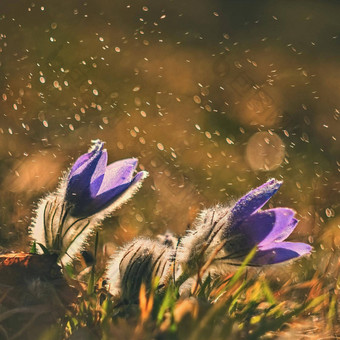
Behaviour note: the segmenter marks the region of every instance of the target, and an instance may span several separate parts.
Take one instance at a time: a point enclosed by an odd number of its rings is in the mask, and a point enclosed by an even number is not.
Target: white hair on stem
[[[68,205],[65,200],[65,196],[67,184],[67,175],[63,177],[58,188],[55,192],[48,195],[39,201],[36,213],[31,225],[31,236],[35,242],[42,245],[50,252],[59,254],[59,258],[64,265],[72,261],[75,254],[82,250],[88,238],[95,230],[100,225],[102,221],[130,199],[142,185],[142,181],[149,175],[144,171],[142,177],[137,181],[133,183],[110,205],[97,213],[90,216],[78,217],[73,217],[71,214],[72,206]],[[37,251],[42,252],[39,246]]]
[[[156,241],[145,238],[137,238],[128,244],[112,256],[112,259],[107,268],[108,286],[110,293],[114,296],[119,297],[124,301],[132,302],[137,301],[141,284],[144,283],[149,290],[154,279],[158,280],[158,287],[161,288],[168,283],[172,273],[172,266],[174,253],[174,249]]]
[[[194,229],[187,232],[187,233],[181,240],[178,252],[177,261],[188,270],[197,271],[197,267],[204,264],[212,253],[220,243],[220,237],[221,231],[228,227],[229,208],[217,204],[216,206],[202,211],[196,219],[194,223]]]

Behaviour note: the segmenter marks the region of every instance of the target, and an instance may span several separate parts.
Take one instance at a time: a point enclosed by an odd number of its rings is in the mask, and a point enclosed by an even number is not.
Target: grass
[[[63,268],[64,276],[68,284],[74,287],[75,292],[67,302],[58,298],[58,288],[54,285],[55,293],[49,285],[48,292],[44,298],[37,298],[27,306],[6,309],[5,298],[12,292],[2,293],[0,301],[0,339],[37,339],[41,340],[78,339],[173,339],[206,340],[231,339],[270,339],[279,337],[283,339],[301,338],[305,335],[320,337],[327,336],[334,338],[339,334],[338,314],[340,282],[339,269],[336,275],[330,278],[314,269],[312,258],[301,259],[294,265],[283,267],[270,266],[267,270],[249,268],[247,264],[255,254],[255,248],[235,271],[224,277],[207,274],[200,280],[193,279],[187,291],[183,292],[180,287],[184,280],[170,281],[168,285],[162,289],[158,289],[158,281],[156,277],[149,292],[144,284],[140,288],[138,303],[124,303],[112,297],[106,289],[105,274],[99,261],[88,267],[81,280],[73,264]],[[98,235],[94,245],[94,258],[98,257]],[[277,275],[281,275],[281,281],[277,281]],[[297,272],[301,277],[292,274]],[[287,269],[291,271],[287,276]]]
[[[151,291],[146,291],[145,286],[141,286],[138,304],[124,304],[113,299],[102,285],[103,281],[100,277],[93,286],[94,269],[89,273],[88,285],[81,285],[79,299],[63,318],[59,319],[58,326],[53,326],[44,333],[40,339],[58,339],[71,337],[86,339],[186,339],[192,340],[205,339],[246,339],[273,338],[280,334],[288,334],[300,322],[314,318],[320,321],[317,327],[324,334],[336,333],[337,303],[340,278],[332,289],[323,286],[322,279],[315,274],[310,280],[297,284],[289,283],[279,286],[263,273],[251,275],[246,265],[253,255],[253,251],[235,273],[222,278],[214,278],[209,275],[199,284],[194,283],[191,292],[185,296],[180,296],[180,284],[172,282],[163,290],[157,291],[157,279],[153,285]],[[315,325],[307,324],[302,332],[308,333]]]

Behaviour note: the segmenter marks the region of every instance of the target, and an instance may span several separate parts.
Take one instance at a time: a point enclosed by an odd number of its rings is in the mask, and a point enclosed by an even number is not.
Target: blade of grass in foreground
[[[227,290],[232,288],[240,278],[246,269],[246,267],[252,259],[256,253],[257,247],[254,247],[246,257],[244,261],[243,261],[241,265],[224,288],[216,298],[214,301],[215,302],[219,301],[218,300]]]
[[[226,312],[226,308],[230,308],[231,304],[233,303],[235,304],[237,299],[242,292],[246,289],[248,285],[246,283],[241,285],[237,292],[235,299],[231,297],[229,303],[222,299],[218,300],[224,293],[227,290],[232,288],[238,281],[241,277],[245,270],[247,265],[253,258],[256,252],[256,247],[251,250],[237,271],[223,289],[222,291],[214,301],[211,307],[204,317],[202,318],[193,333],[191,334],[190,339],[191,340],[199,339],[202,333],[212,320],[216,319],[216,316],[221,313],[224,315]],[[231,329],[232,325],[232,321],[230,320],[231,324],[227,327]],[[227,336],[231,334],[226,334]]]
[[[233,276],[227,285],[226,288],[231,288],[239,279],[245,270],[247,265],[248,265],[253,258],[257,250],[257,247],[254,247],[249,253],[246,257],[244,261],[242,263],[240,267]]]
[[[95,242],[94,255],[94,262],[92,266],[89,280],[88,285],[88,291],[87,289],[88,294],[92,294],[94,293],[95,281],[95,266],[97,257],[98,239],[98,232],[96,232]]]
[[[176,291],[174,286],[170,284],[167,289],[163,300],[158,312],[157,317],[157,322],[158,326],[162,321],[165,313],[169,308],[172,311],[176,301]]]
[[[289,321],[293,318],[299,316],[303,312],[310,309],[314,308],[324,301],[328,294],[324,294],[313,299],[312,301],[304,303],[304,304],[296,308],[292,311],[274,319],[274,320],[264,315],[259,322],[260,324],[257,330],[256,330],[249,336],[248,340],[253,340],[257,339],[261,336],[270,331],[276,331],[280,329],[283,325],[285,323]]]

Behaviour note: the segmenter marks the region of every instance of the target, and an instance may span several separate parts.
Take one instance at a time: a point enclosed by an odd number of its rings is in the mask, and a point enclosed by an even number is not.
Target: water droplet
[[[326,208],[325,212],[327,217],[329,218],[334,216],[334,212],[333,209],[329,208]]]
[[[143,217],[141,215],[137,213],[136,216],[136,220],[141,223],[142,221],[143,223]]]
[[[197,95],[196,94],[193,98],[193,99],[196,104],[200,104],[201,102],[201,98]]]

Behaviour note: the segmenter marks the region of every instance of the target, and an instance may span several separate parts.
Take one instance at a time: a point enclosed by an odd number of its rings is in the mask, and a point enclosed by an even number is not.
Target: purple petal
[[[131,180],[133,181],[123,183],[115,187],[100,194],[88,205],[86,209],[86,213],[88,216],[100,211],[106,208],[112,204],[117,207],[124,203],[125,201],[129,199],[138,188],[141,182],[146,176],[147,172],[141,171]],[[119,204],[115,204],[114,201],[119,201]]]
[[[240,224],[236,226],[233,230],[233,234],[239,234],[244,235],[243,240],[246,240],[247,246],[251,248],[257,244],[262,245],[266,244],[271,243],[284,233],[286,228],[290,225],[294,215],[294,211],[290,209],[286,208],[276,208],[257,212],[251,215]]]
[[[148,175],[149,175],[147,171],[141,171],[136,174],[136,175],[133,179],[131,183],[133,185],[139,185],[141,181],[148,177]]]
[[[108,158],[107,151],[108,150],[104,149],[98,162],[95,170],[92,176],[92,180],[94,180],[99,177],[105,174],[106,169],[107,165],[107,160]]]
[[[103,147],[104,143],[99,141],[95,141],[95,143],[88,153],[84,154],[78,158],[72,167],[69,174],[69,178],[73,176],[74,174],[78,174],[86,167],[88,162],[92,162],[90,161],[99,153],[100,153]]]
[[[283,262],[297,257],[302,256],[311,252],[312,248],[310,245],[304,243],[284,242],[273,242],[273,243],[265,246],[261,246],[255,256],[251,262],[252,264],[259,265],[273,264]]]
[[[296,226],[299,221],[295,218],[292,218],[292,219],[288,225],[286,227],[275,239],[276,242],[280,242],[283,241],[292,233]]]
[[[137,166],[138,160],[134,158],[129,158],[131,159],[126,159],[115,162],[109,165],[106,169],[104,177],[99,192],[98,190],[98,195],[105,193],[107,191],[111,190],[116,187],[123,185],[127,183],[130,183],[133,177],[133,174]]]
[[[75,171],[85,163],[91,159],[95,153],[94,149],[93,151],[92,151],[88,153],[84,154],[78,158],[72,167],[69,174],[70,178],[74,173]]]
[[[97,164],[94,172],[92,176],[91,175],[90,188],[90,196],[94,198],[97,194],[101,186],[106,172],[107,160],[108,156],[107,155],[107,151],[104,149],[100,158]]]
[[[93,155],[86,161],[79,165],[77,169],[74,169],[73,173],[69,175],[66,191],[66,200],[71,203],[78,204],[83,204],[83,200],[88,200],[91,196],[90,187],[91,179],[93,175],[96,170],[98,164],[102,157],[102,144],[95,144],[95,151]]]
[[[266,204],[267,201],[276,193],[280,186],[281,186],[282,182],[272,179],[267,182],[255,189],[254,189],[248,193],[239,200],[237,202],[231,210],[231,223],[234,224],[239,222],[243,220],[259,209]]]

